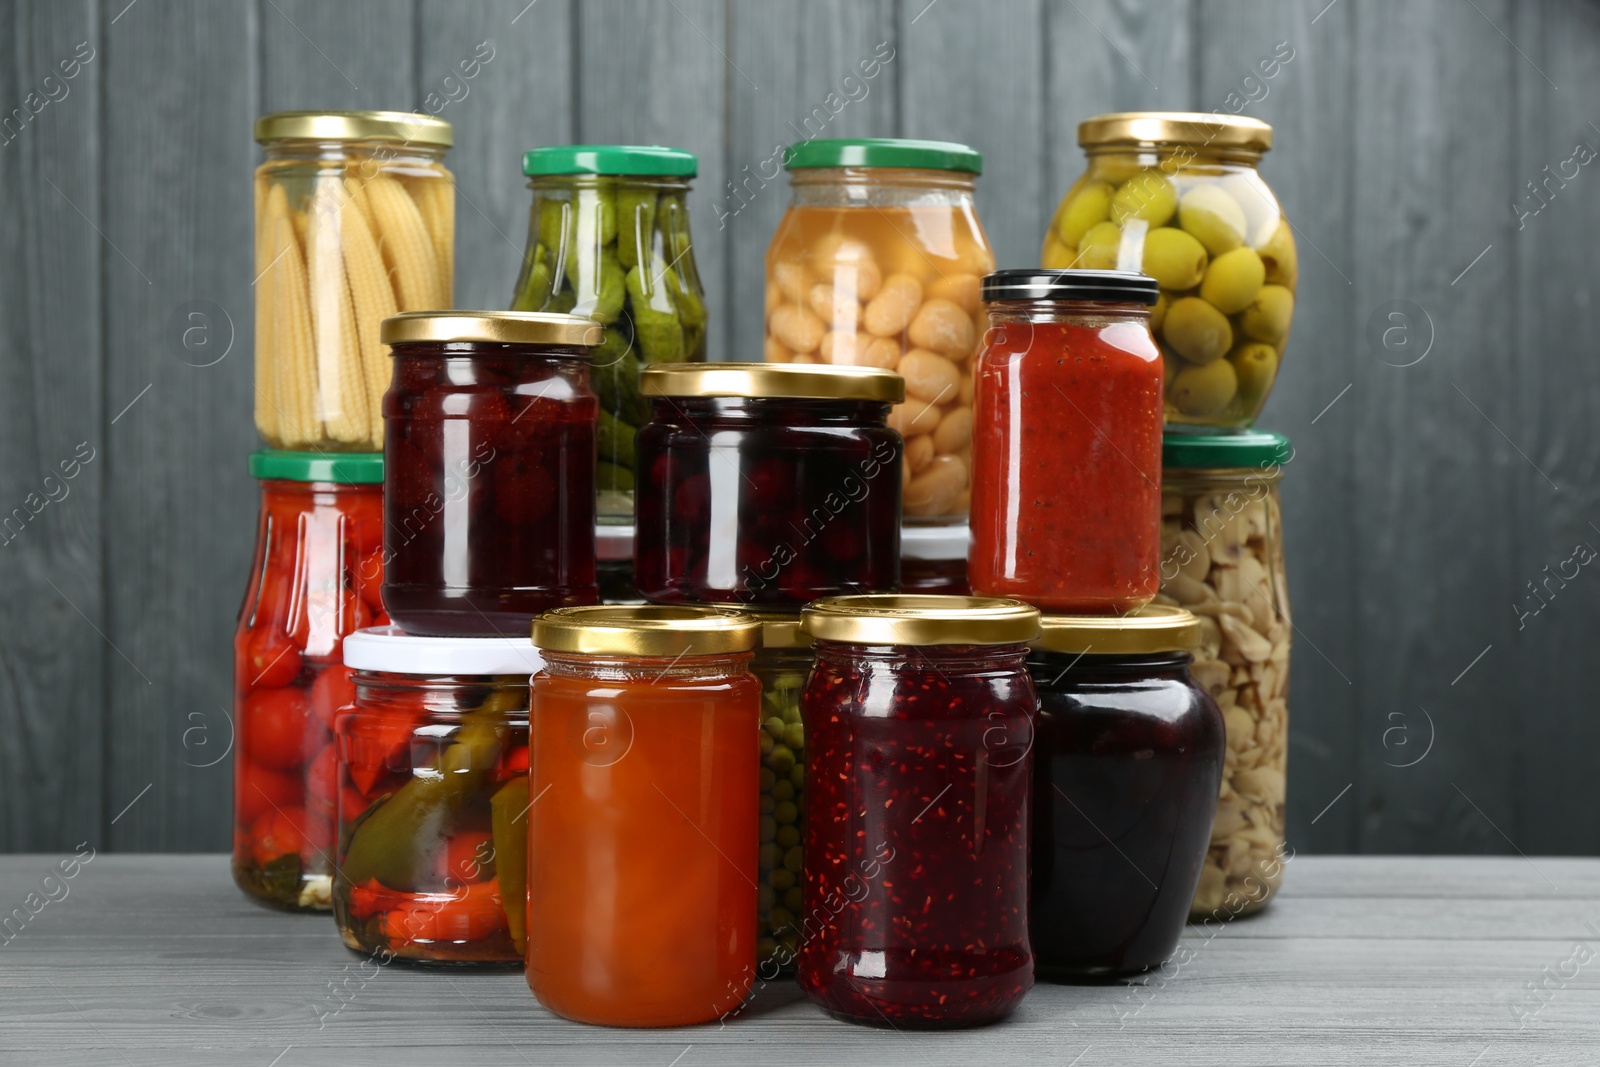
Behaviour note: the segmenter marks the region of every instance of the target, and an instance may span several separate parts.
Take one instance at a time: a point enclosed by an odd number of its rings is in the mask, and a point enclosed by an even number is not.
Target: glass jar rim
[[[754,651],[761,644],[762,624],[753,615],[726,608],[684,605],[587,605],[552,609],[534,618],[531,631],[534,646],[553,653],[673,659]]]
[[[801,616],[801,629],[817,640],[851,644],[905,646],[1025,644],[1039,635],[1040,610],[1017,599],[991,597],[895,594],[859,594],[818,599],[805,607]]]
[[[412,112],[372,110],[368,111],[283,111],[266,114],[256,120],[253,139],[262,144],[290,141],[332,142],[337,141],[380,141],[450,148],[453,144],[453,127],[448,121]]]
[[[544,668],[543,658],[531,641],[503,636],[479,637],[431,637],[408,634],[395,625],[362,629],[346,636],[343,642],[343,663],[349,668],[418,677],[531,675]]]
[[[605,327],[583,316],[540,312],[480,311],[449,310],[406,312],[383,320],[380,326],[380,340],[384,345],[395,346],[412,343],[484,343],[570,346],[590,348],[603,344]]]
[[[861,366],[748,363],[706,363],[686,362],[648,366],[641,376],[641,392],[647,397],[662,397],[853,400],[899,403],[905,399],[904,377],[893,371]]]
[[[1035,650],[1083,655],[1131,655],[1187,651],[1199,645],[1201,638],[1200,625],[1196,616],[1185,608],[1166,605],[1150,604],[1123,616],[1045,615],[1041,618],[1040,635],[1031,643]]]

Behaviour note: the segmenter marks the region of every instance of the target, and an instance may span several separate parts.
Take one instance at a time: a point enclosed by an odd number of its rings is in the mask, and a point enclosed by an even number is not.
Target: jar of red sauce
[[[969,527],[964,523],[957,525],[933,526],[903,526],[901,536],[901,592],[943,595],[969,595],[971,591],[968,579]]]
[[[703,606],[603,606],[558,608],[535,619],[532,634],[546,665],[532,683],[527,980],[543,1007],[580,1022],[631,1027],[675,1026],[713,1021],[739,1008],[753,985],[757,960],[758,789],[761,684],[749,669],[762,632],[759,621],[738,612]]]
[[[339,803],[337,870],[332,906],[345,945],[379,959],[470,966],[521,966],[526,942],[529,677],[542,663],[528,639],[412,637],[391,626],[353,633],[344,644],[344,665],[354,671],[354,701],[337,716]]]
[[[1192,650],[1201,643],[1201,624],[1188,610],[1152,604],[1127,616],[1046,616],[1028,661],[1041,701],[1034,754],[1034,804],[1030,931],[1040,977],[1072,978],[1129,975],[1160,965],[1177,947],[1206,856],[1225,753],[1223,718],[1214,701],[1190,674]]]
[[[801,701],[807,757],[802,912],[795,920],[799,945],[797,980],[809,997],[838,1018],[893,1027],[954,1027],[992,1022],[1009,1014],[1033,983],[1034,961],[1027,930],[1031,753],[1038,698],[1025,665],[1026,643],[1038,635],[1039,612],[1018,601],[994,598],[880,595],[830,598],[811,604],[802,614],[802,628],[815,639],[815,663]]]
[[[1159,585],[1162,412],[1162,359],[1150,332],[1148,308],[1159,298],[1155,280],[1137,273],[1077,270],[1010,270],[986,276],[983,291],[990,322],[977,362],[970,580],[975,593],[1022,598],[1052,613],[1125,613],[1154,599]]]
[[[596,603],[594,474],[597,407],[589,382],[589,351],[602,340],[603,328],[583,318],[557,314],[447,311],[409,313],[385,320],[381,339],[393,349],[395,377],[384,401],[386,427],[385,558],[388,566],[382,596],[396,624],[413,635],[526,635],[533,616],[556,605]]]
[[[888,424],[891,405],[904,397],[905,381],[893,371],[853,366],[686,363],[646,368],[641,381],[654,413],[638,436],[635,581],[642,597],[655,602],[718,602],[791,613],[820,596],[893,590],[898,586],[902,439]]]
[[[332,732],[335,711],[350,701],[354,691],[341,658],[344,636],[364,626],[387,622],[379,596],[383,572],[382,455],[353,453],[334,455],[266,450],[251,455],[249,469],[262,485],[254,562],[235,631],[234,880],[247,894],[268,904],[294,910],[326,910],[331,902],[337,768]]]

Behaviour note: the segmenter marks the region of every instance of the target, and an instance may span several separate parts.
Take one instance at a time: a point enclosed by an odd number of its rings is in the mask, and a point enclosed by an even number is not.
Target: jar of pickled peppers
[[[718,602],[793,613],[817,597],[842,593],[892,591],[898,586],[901,437],[887,425],[891,404],[905,396],[903,380],[894,372],[861,367],[709,363],[652,366],[643,374],[643,387],[652,404],[652,419],[638,434],[639,483],[635,580],[640,595],[654,602]]]
[[[338,715],[338,851],[333,906],[341,937],[348,947],[379,958],[448,965],[520,967],[526,946],[529,678],[543,662],[527,639],[418,637],[385,626],[353,633],[344,643],[344,666],[353,671],[354,701]]]
[[[1034,966],[1027,925],[1032,753],[1038,698],[1023,658],[1039,630],[1039,611],[1019,601],[995,598],[869,595],[819,599],[802,613],[802,627],[814,640],[815,663],[802,697],[806,761],[802,913],[794,919],[799,943],[797,979],[807,995],[833,1015],[852,1021],[903,1028],[977,1025],[1006,1017],[1032,985]]]
[[[1149,306],[1158,298],[1154,280],[1136,273],[1076,270],[1007,270],[985,277],[983,292],[991,323],[978,358],[969,582],[977,594],[1018,597],[1054,613],[1124,613],[1150,601],[1158,590],[1160,470],[1162,429],[1161,360],[1149,328]]]
[[[811,638],[800,629],[798,615],[761,615],[762,641],[751,667],[762,686],[762,730],[759,743],[761,755],[759,811],[760,821],[758,932],[758,976],[764,981],[791,970],[798,950],[797,916],[801,915],[802,831],[804,808],[805,751],[800,699],[812,663]]]
[[[384,321],[382,337],[393,350],[394,385],[386,397],[386,574],[382,597],[397,625],[413,634],[524,636],[533,616],[553,606],[596,603],[594,480],[596,401],[590,386],[589,357],[603,330],[587,319],[568,315],[462,311],[410,313]]]
[[[858,365],[898,371],[906,380],[906,399],[895,407],[890,424],[905,438],[904,515],[914,522],[958,522],[966,517],[971,485],[972,361],[984,328],[979,296],[980,278],[994,269],[995,259],[975,210],[974,189],[983,157],[968,146],[946,142],[884,139],[818,139],[793,144],[786,157],[793,197],[767,251],[765,360],[778,363]]]
[[[749,670],[762,633],[758,620],[727,609],[684,606],[593,606],[555,609],[534,620],[532,635],[546,666],[533,680],[529,828],[529,944],[526,979],[542,1006],[571,1020],[614,1026],[677,1026],[716,1020],[741,1006],[755,979],[757,917],[759,753],[753,740],[760,731],[762,685]]]
[[[512,310],[566,312],[590,317],[606,327],[605,339],[593,356],[593,381],[600,403],[598,435],[598,513],[602,521],[625,523],[632,518],[635,476],[634,435],[650,414],[639,388],[640,369],[648,364],[705,360],[707,315],[690,234],[687,197],[698,159],[685,150],[655,146],[603,145],[560,145],[526,152],[523,169],[533,193],[527,246],[512,302]]]
[[[254,126],[266,159],[255,171],[255,422],[261,437],[274,449],[381,452],[383,445],[382,399],[390,381],[390,368],[380,336],[380,322],[398,312],[452,307],[455,182],[442,160],[453,139],[451,124],[422,114],[384,111],[321,112],[293,111],[263,115]]]
[[[1039,975],[1060,978],[1105,977],[1134,974],[1162,964],[1177,947],[1209,845],[1213,797],[1220,784],[1225,749],[1222,717],[1213,700],[1190,675],[1191,651],[1200,641],[1200,621],[1185,609],[1151,605],[1128,615],[1046,616],[1028,659],[1041,702],[1034,753],[1030,933]]]
[[[1088,158],[1087,169],[1062,198],[1042,247],[1042,266],[1140,271],[1157,279],[1161,292],[1150,319],[1165,359],[1165,414],[1168,425],[1178,429],[1239,428],[1250,426],[1263,406],[1278,371],[1293,316],[1298,269],[1294,232],[1273,193],[1257,172],[1261,156],[1272,147],[1272,126],[1253,118],[1210,113],[1130,112],[1097,116],[1080,124],[1077,137]]]
[[[382,455],[370,454],[325,454],[266,450],[251,455],[249,472],[262,483],[254,560],[235,631],[233,876],[240,888],[259,901],[290,910],[325,910],[330,906],[337,789],[337,758],[332,732],[336,711],[351,700],[354,690],[341,658],[345,636],[363,627],[387,622],[379,594],[383,573]]]

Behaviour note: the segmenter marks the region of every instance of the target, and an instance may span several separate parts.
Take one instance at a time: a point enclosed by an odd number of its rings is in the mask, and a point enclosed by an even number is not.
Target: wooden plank
[[[0,600],[0,745],[0,850],[62,848],[99,832],[101,824],[101,723],[108,662],[116,685],[143,684],[95,630],[105,630],[101,529],[106,451],[100,347],[101,270],[129,270],[94,227],[103,224],[97,183],[104,42],[92,3],[0,7],[0,42],[7,60],[0,72],[0,259],[14,268],[0,292],[0,390],[9,400],[0,424],[0,585],[8,594]]]
[[[763,72],[738,69],[728,56],[727,7],[716,0],[674,0],[670,3],[642,5],[629,0],[588,0],[578,8],[578,83],[576,139],[584,143],[659,144],[684,148],[697,154],[700,163],[690,199],[694,255],[708,300],[708,354],[711,359],[727,358],[731,343],[727,241],[703,208],[708,192],[722,190],[726,179],[723,119],[733,95],[759,92]]]
[[[247,133],[257,112],[253,15],[248,7],[191,2],[136,5],[105,33],[106,144],[99,175],[107,238],[130,262],[105,258],[107,402],[114,424],[107,428],[105,546],[110,620],[105,631],[128,660],[107,659],[105,839],[97,847],[215,849],[229,843],[231,764],[222,759],[231,738],[232,630],[251,558],[257,490],[245,470],[245,456],[257,443],[252,418],[252,172],[257,155]]]
[[[724,233],[728,251],[733,358],[761,360],[766,249],[790,200],[787,180],[781,168],[781,148],[810,137],[894,136],[897,101],[895,10],[892,0],[827,0],[821,3],[776,6],[749,0],[735,0],[731,10],[732,60],[742,69],[761,72],[761,92],[737,91],[730,94],[727,176],[738,189],[707,188],[695,198],[696,225],[702,233]],[[875,76],[862,77],[864,61]],[[886,64],[877,60],[880,53],[891,57]]]
[[[470,308],[508,308],[526,242],[530,199],[521,170],[521,153],[537,145],[572,142],[574,86],[572,6],[567,0],[543,0],[526,8],[493,0],[422,0],[419,16],[421,60],[414,107],[449,121],[455,126],[455,144],[446,158],[457,182],[455,306]]]
[[[260,11],[262,111],[301,109],[358,109],[407,110],[412,104],[416,83],[416,5],[414,0],[342,0],[338,3],[323,3],[316,0],[261,0]]]

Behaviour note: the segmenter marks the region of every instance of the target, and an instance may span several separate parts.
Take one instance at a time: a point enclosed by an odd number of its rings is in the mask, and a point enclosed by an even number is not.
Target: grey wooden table
[[[0,939],[0,1065],[341,1064],[639,1064],[651,1067],[701,1067],[708,1064],[1077,1065],[1404,1064],[1462,1066],[1600,1063],[1600,859],[1301,857],[1290,863],[1285,891],[1269,911],[1211,934],[1194,927],[1174,964],[1136,984],[1038,985],[1010,1021],[984,1030],[931,1034],[868,1029],[830,1021],[787,984],[762,989],[742,1018],[728,1025],[665,1031],[606,1030],[567,1023],[538,1008],[519,974],[443,973],[367,965],[340,944],[327,917],[282,915],[251,905],[234,889],[223,856],[97,855],[66,881],[53,876],[58,856],[0,856],[0,918],[21,907]]]

